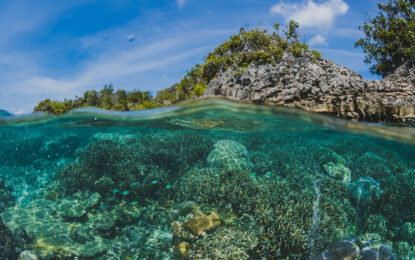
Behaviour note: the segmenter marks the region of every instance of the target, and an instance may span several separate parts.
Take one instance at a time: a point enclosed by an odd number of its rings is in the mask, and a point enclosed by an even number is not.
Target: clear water
[[[14,236],[13,244],[0,247],[0,256],[12,259],[23,250],[31,250],[44,259],[303,259],[323,254],[335,260],[334,249],[346,255],[368,252],[386,257],[385,248],[390,248],[397,259],[415,259],[415,127],[357,123],[306,113],[301,111],[231,103],[223,100],[205,100],[181,107],[126,113],[108,112],[92,109],[83,109],[61,117],[50,117],[42,114],[14,117],[1,110],[0,119],[0,218]],[[352,243],[355,253],[346,247]]]

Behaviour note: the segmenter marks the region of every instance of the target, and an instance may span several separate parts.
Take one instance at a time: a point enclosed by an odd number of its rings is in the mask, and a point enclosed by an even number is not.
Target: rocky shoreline
[[[204,97],[220,96],[239,101],[251,103],[300,108],[308,111],[322,113],[343,118],[375,122],[415,122],[415,64],[407,64],[398,68],[396,72],[379,81],[365,81],[362,76],[347,68],[340,66],[329,60],[322,58],[316,58],[310,54],[306,54],[297,58],[289,53],[285,53],[281,61],[273,65],[269,64],[252,63],[242,71],[237,68],[219,72],[214,79],[210,81],[204,93]]]

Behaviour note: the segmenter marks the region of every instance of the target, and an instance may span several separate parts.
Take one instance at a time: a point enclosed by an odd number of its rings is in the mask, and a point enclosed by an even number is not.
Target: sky
[[[363,62],[364,56],[362,50],[354,48],[354,42],[364,36],[358,27],[376,13],[377,0],[282,0],[164,0],[160,1],[148,0],[67,0],[63,1],[49,0],[0,0],[0,109],[5,109],[15,114],[30,113],[38,102],[44,99],[60,100],[82,96],[84,91],[93,89],[100,90],[104,84],[112,83],[115,89],[138,90],[155,92],[177,83],[194,65],[203,63],[203,58],[218,45],[237,33],[241,27],[249,29],[259,27],[272,31],[273,24],[279,23],[283,26],[293,19],[300,24],[300,39],[322,53],[324,57],[358,72],[366,79],[378,79],[369,73],[369,66]]]

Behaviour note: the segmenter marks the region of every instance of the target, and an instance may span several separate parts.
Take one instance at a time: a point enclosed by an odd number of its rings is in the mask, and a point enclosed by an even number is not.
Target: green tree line
[[[66,99],[63,101],[54,101],[47,99],[40,102],[38,104],[34,109],[35,112],[45,112],[56,115],[60,115],[71,110],[87,106],[100,108],[109,110],[126,111],[146,109],[157,107],[156,100],[152,98],[150,92],[146,91],[132,90],[134,91],[117,90],[115,91],[112,84],[107,84],[99,91],[91,90],[85,91],[82,97],[78,97],[74,99]]]

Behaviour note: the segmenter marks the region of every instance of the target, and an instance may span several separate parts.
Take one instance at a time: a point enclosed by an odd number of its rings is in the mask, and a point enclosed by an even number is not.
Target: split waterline
[[[77,110],[60,117],[38,114],[14,116],[2,111],[0,117],[0,216],[4,224],[13,234],[15,255],[29,249],[43,258],[139,259],[256,259],[260,258],[303,259],[313,256],[331,256],[335,250],[362,255],[372,253],[382,257],[391,252],[399,259],[415,258],[415,126],[353,122],[292,109],[242,104],[219,99],[207,99],[175,107],[133,112],[111,112],[90,108]],[[347,246],[353,246],[357,252],[347,251]]]

